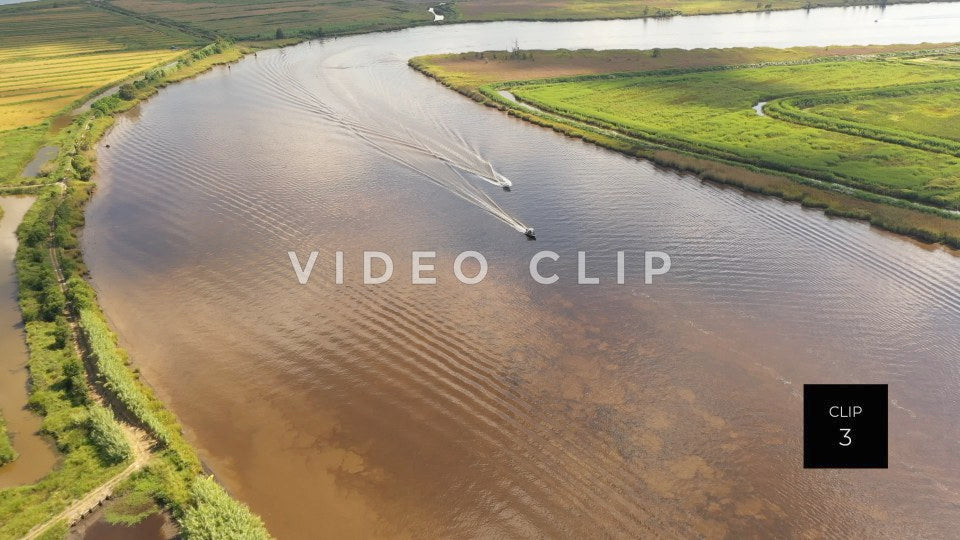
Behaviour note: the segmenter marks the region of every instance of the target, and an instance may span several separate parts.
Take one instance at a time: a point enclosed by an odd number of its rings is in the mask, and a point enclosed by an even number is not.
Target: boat
[[[531,239],[535,239],[536,238],[535,231],[532,227],[527,227],[524,232],[524,233],[527,237]]]

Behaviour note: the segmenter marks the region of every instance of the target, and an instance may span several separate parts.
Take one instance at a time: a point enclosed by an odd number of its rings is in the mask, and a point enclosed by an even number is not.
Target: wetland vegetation
[[[885,228],[960,247],[960,158],[960,142],[949,128],[937,131],[935,122],[925,122],[925,133],[909,131],[910,122],[891,121],[889,115],[842,110],[846,115],[831,116],[831,108],[908,97],[899,103],[898,118],[948,117],[959,103],[956,92],[960,79],[957,47],[933,46],[855,48],[662,51],[569,51],[485,52],[415,58],[410,65],[479,101],[507,110],[512,114],[623,151],[698,172],[706,177],[800,200],[839,215],[868,219]],[[775,176],[802,184],[804,193],[769,187]],[[767,102],[761,116],[752,108],[759,102]],[[707,160],[721,164],[724,172],[703,163]],[[520,103],[501,95],[507,89]],[[605,64],[607,73],[596,72]]]
[[[13,448],[2,414],[0,414],[0,466],[1,466],[12,461],[17,458],[17,453]]]

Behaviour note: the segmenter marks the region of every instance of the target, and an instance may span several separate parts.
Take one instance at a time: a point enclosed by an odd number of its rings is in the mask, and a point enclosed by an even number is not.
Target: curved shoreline
[[[483,22],[488,22],[486,21],[448,21],[450,22],[467,23],[471,23],[478,22],[476,23]],[[100,132],[99,136],[100,135],[101,135],[105,132]],[[806,199],[801,199],[801,201],[806,201]],[[192,75],[197,75],[200,73],[196,73]],[[573,20],[580,20],[578,19],[570,19]],[[365,32],[357,32],[360,33],[367,33]],[[710,180],[715,180],[711,178],[710,178]],[[787,198],[785,195],[783,198]],[[177,80],[182,80],[180,79],[179,79]],[[731,184],[733,183],[731,182],[730,182]],[[746,188],[745,188],[743,189],[748,189]]]
[[[321,197],[348,197],[367,186],[362,176],[331,169],[329,177],[311,174],[306,179],[298,175],[302,162],[308,166],[312,163],[310,154],[301,161],[293,144],[304,134],[322,142],[330,131],[307,122],[304,129],[281,134],[273,151],[259,152],[256,146],[229,139],[223,143],[190,144],[185,141],[201,141],[219,125],[229,125],[235,130],[255,123],[229,121],[231,113],[255,119],[283,105],[285,95],[260,86],[273,73],[281,58],[294,74],[317,73],[329,80],[307,85],[300,97],[310,92],[342,114],[349,115],[358,110],[338,99],[337,90],[366,98],[365,83],[394,80],[399,84],[386,87],[384,92],[370,91],[371,101],[363,100],[361,104],[384,104],[376,109],[383,115],[391,114],[394,103],[399,108],[409,106],[412,112],[418,112],[417,97],[428,109],[427,120],[445,118],[454,132],[472,144],[497,151],[484,153],[517,180],[520,188],[515,195],[500,195],[505,199],[512,199],[518,212],[534,212],[533,206],[525,201],[539,199],[555,203],[562,197],[570,206],[543,204],[533,221],[543,226],[547,242],[551,241],[550,234],[564,241],[555,245],[572,245],[581,239],[591,239],[590,246],[613,246],[622,232],[621,244],[640,243],[645,233],[629,234],[636,230],[646,231],[659,242],[671,242],[673,226],[660,216],[670,216],[678,223],[697,222],[700,215],[674,212],[677,208],[686,209],[687,197],[668,195],[679,192],[694,198],[691,208],[713,209],[721,225],[714,230],[692,226],[682,229],[689,236],[677,236],[678,249],[698,256],[720,250],[714,238],[728,240],[738,247],[747,243],[742,238],[759,237],[765,242],[772,238],[780,241],[756,261],[778,283],[781,276],[793,276],[793,266],[778,274],[777,262],[791,260],[800,247],[820,247],[829,242],[836,251],[823,254],[829,261],[843,261],[834,276],[864,283],[872,283],[872,258],[876,261],[880,254],[874,248],[889,248],[895,261],[898,253],[910,254],[919,251],[911,241],[904,242],[859,223],[827,219],[819,212],[810,212],[766,198],[758,198],[700,183],[690,175],[680,175],[588,145],[576,143],[514,121],[497,112],[481,109],[405,68],[401,59],[413,54],[389,55],[404,41],[412,42],[421,50],[443,50],[447,37],[467,27],[413,31],[389,36],[378,35],[332,43],[305,45],[286,51],[260,55],[259,59],[249,59],[230,75],[223,70],[161,96],[134,122],[124,122],[111,138],[103,140],[113,148],[103,152],[101,162],[104,172],[103,185],[108,187],[89,208],[88,240],[84,246],[96,280],[103,293],[103,305],[123,327],[123,333],[132,350],[143,354],[138,360],[147,378],[155,382],[171,406],[182,412],[187,423],[195,427],[198,444],[209,450],[212,462],[231,474],[226,480],[266,514],[279,517],[280,527],[305,529],[308,523],[293,515],[284,523],[286,497],[256,494],[258,482],[266,489],[276,485],[288,493],[296,493],[298,478],[313,483],[321,476],[300,461],[300,456],[310,460],[312,448],[283,448],[273,440],[285,441],[281,434],[324,437],[317,440],[324,444],[344,444],[354,448],[356,438],[339,439],[314,429],[284,425],[284,416],[297,412],[297,416],[310,414],[295,407],[301,401],[307,404],[309,397],[295,397],[307,392],[295,381],[302,372],[305,385],[315,376],[318,384],[333,389],[344,387],[333,377],[325,378],[327,371],[312,371],[311,351],[323,350],[327,323],[299,325],[305,333],[321,334],[319,338],[305,342],[301,356],[295,347],[287,348],[280,333],[248,325],[263,314],[263,328],[282,328],[270,314],[283,296],[284,286],[269,288],[272,266],[249,265],[258,268],[268,268],[253,279],[234,253],[246,249],[260,260],[259,253],[269,253],[270,234],[285,226],[299,234],[309,235],[334,218],[319,218],[306,224],[290,223],[301,207],[292,205],[285,211],[275,207],[273,196],[286,198],[309,190]],[[244,390],[264,388],[264,383],[243,384],[249,379],[267,380],[275,387],[286,388],[284,401],[270,403],[277,416],[260,413],[260,405],[253,403],[208,407],[194,401],[194,396],[204,396],[204,385],[213,393],[227,396],[262,395]],[[416,240],[417,228],[402,226],[412,205],[397,205],[386,208],[380,217],[374,215],[330,238],[329,245],[353,245],[359,230],[368,226],[374,231],[382,223],[400,222],[400,235]],[[221,268],[236,268],[243,277],[233,282],[244,287],[237,295],[245,302],[215,301],[225,288],[221,277],[190,265],[197,253],[209,253],[222,262]],[[251,231],[239,237],[244,243],[235,245],[234,236],[220,237],[198,234],[210,220],[189,210],[196,208],[218,208],[219,203],[234,205],[224,217],[225,231]],[[364,398],[340,409],[322,402],[315,403],[315,408],[342,419],[345,429],[362,429],[348,409],[380,405],[381,400]],[[422,468],[383,461],[379,452],[362,449],[359,453],[368,469],[381,468],[389,474],[395,472],[420,473]],[[236,335],[244,347],[232,347],[230,343],[206,342],[203,335],[230,336],[230,328],[249,328],[254,339]],[[451,230],[458,229],[457,216],[433,210],[429,218],[410,222],[414,224],[449,226]],[[191,356],[211,360],[198,363],[176,359],[177,347],[163,345],[181,336],[191,344]],[[127,315],[136,315],[137,305],[149,301],[156,291],[160,297],[176,294],[177,302],[162,300],[148,312],[150,316],[127,319]],[[562,208],[569,219],[596,225],[582,232],[558,218],[553,226],[547,226],[547,214]],[[760,298],[740,291],[738,287],[753,282],[739,274],[719,282],[737,291],[726,297]],[[706,305],[710,302],[708,287],[719,284],[715,271],[698,271],[707,292],[692,303]],[[621,215],[637,217],[637,222],[617,219],[620,215],[606,208],[642,204],[648,201],[654,206],[652,210],[635,210]],[[375,484],[356,498],[371,501],[374,510],[393,511],[393,505],[373,499],[379,486]],[[389,428],[369,431],[363,438],[386,447],[394,437],[381,437],[380,433],[389,435],[395,433]],[[501,233],[499,225],[480,219],[461,221],[466,225],[476,224],[477,233]],[[371,186],[391,187],[394,168],[389,167],[387,174],[366,175]],[[176,242],[176,248],[145,248],[145,256],[127,259],[126,253],[138,254],[140,247],[155,238],[164,244]],[[747,267],[736,262],[715,259],[697,266],[722,270]],[[335,295],[330,302],[320,305],[338,319],[351,316],[345,304],[341,312]],[[271,210],[279,217],[278,221],[260,229],[254,218],[258,213]],[[367,77],[351,66],[363,66],[384,57],[384,67]],[[138,215],[143,215],[143,225],[131,223],[129,233],[110,235],[110,228],[122,227],[128,216],[139,222]],[[633,198],[634,193],[660,193],[679,204],[664,209],[659,197]],[[511,260],[517,252],[513,237],[501,242],[495,237],[496,242]],[[444,502],[422,498],[425,510],[439,513],[446,510]],[[416,123],[411,119],[411,133],[416,137],[434,135],[434,131],[420,130],[432,126]],[[202,111],[204,117],[194,129],[181,130],[177,127]],[[225,105],[208,114],[200,107],[213,96]],[[286,171],[260,171],[255,167],[259,162],[269,166],[275,161],[287,166]],[[423,437],[425,444],[410,445],[410,448],[437,447],[429,436],[412,429],[409,434]],[[920,265],[932,259],[949,259],[937,251],[920,255],[915,259]],[[361,371],[344,368],[344,378],[353,377],[366,385],[373,377],[361,378]],[[374,354],[355,354],[357,366],[373,365]],[[455,241],[470,242],[475,229],[464,228],[462,234],[450,235]],[[241,447],[245,438],[256,442],[258,456],[252,456]],[[804,295],[818,292],[816,282],[800,280]],[[397,337],[385,342],[397,347],[415,343],[398,333]],[[486,29],[475,25],[469,38],[461,41],[473,44]],[[299,491],[306,501],[322,488],[315,484]],[[277,125],[300,120],[295,109],[290,116],[278,116]],[[450,468],[453,478],[472,479],[473,475],[460,469]],[[559,169],[550,174],[552,163],[575,167],[569,176]],[[189,381],[179,376],[194,363],[197,374]],[[235,424],[221,427],[216,425],[217,417],[233,417]],[[537,25],[543,32],[557,32],[561,41],[567,37],[550,25]],[[359,151],[341,154],[354,162],[368,152]],[[468,348],[463,357],[467,363],[477,357],[474,350]],[[335,181],[338,185],[328,191],[311,189],[316,185],[331,185]],[[222,322],[204,323],[218,313],[227,318]],[[261,351],[255,343],[261,338],[272,347]],[[614,200],[602,196],[603,191],[625,195]],[[369,50],[370,54],[338,55],[358,49]],[[345,183],[357,177],[358,190],[347,188]],[[532,316],[525,328],[554,328],[550,325],[531,324]],[[421,357],[413,349],[409,363],[416,365]],[[591,176],[591,171],[611,171],[609,183],[606,175]],[[243,312],[243,305],[256,305],[261,308],[249,313]],[[350,333],[364,340],[363,325]],[[390,189],[375,201],[391,201]],[[206,169],[201,166],[212,161],[220,165],[217,169]],[[571,155],[577,163],[563,161],[558,154]],[[748,228],[724,227],[727,223],[752,225]],[[423,200],[432,200],[432,191],[425,187]],[[846,264],[861,271],[844,275]],[[607,211],[612,219],[590,219]],[[163,327],[162,333],[150,334],[156,323]],[[866,256],[854,259],[848,254],[866,251]],[[393,374],[399,371],[394,362],[386,365]],[[263,502],[266,498],[281,499],[278,505]],[[816,306],[821,303],[810,295],[808,305]],[[495,383],[511,381],[506,377],[493,377]],[[540,152],[554,159],[531,158]],[[309,197],[301,197],[305,206],[315,202]],[[438,386],[428,379],[424,387],[432,389]],[[894,290],[909,285],[893,281]],[[271,291],[277,295],[262,296],[258,291]],[[288,79],[291,86],[305,77]],[[139,290],[141,286],[149,286],[149,295]],[[709,328],[709,322],[699,320],[700,327]],[[245,350],[256,351],[261,354],[246,356]],[[323,71],[332,66],[343,68],[337,71]],[[282,467],[272,464],[278,461],[290,463]],[[216,161],[218,156],[231,156],[228,160]],[[462,208],[458,203],[442,210]],[[265,426],[258,430],[247,429],[258,424]],[[421,317],[421,311],[412,311],[411,316]],[[913,282],[928,284],[918,276]],[[855,245],[850,241],[863,240],[865,244]],[[693,242],[704,242],[704,247],[693,246]],[[458,316],[450,321],[468,322]],[[857,326],[843,326],[843,330],[853,330]],[[276,359],[276,367],[264,365]],[[374,299],[381,296],[376,292],[368,295]],[[274,419],[283,427],[274,429]],[[647,221],[646,214],[659,216]],[[502,35],[515,31],[510,26]],[[598,167],[578,166],[581,162]],[[249,151],[254,159],[245,161]],[[394,75],[394,79],[384,79],[384,75]],[[672,303],[681,298],[671,298],[666,301]],[[249,102],[251,111],[242,109]],[[272,130],[273,122],[263,125]],[[230,469],[232,459],[238,464]],[[634,223],[651,223],[645,227]],[[496,470],[489,475],[497,479]],[[526,141],[537,141],[528,147]],[[557,467],[558,474],[566,471]],[[247,433],[255,433],[252,440]],[[313,182],[319,176],[323,181]]]
[[[960,216],[954,211],[812,178],[793,173],[773,170],[750,164],[692,151],[688,149],[635,137],[600,122],[572,117],[539,103],[527,103],[509,92],[511,86],[568,79],[564,77],[488,83],[477,87],[455,82],[428,61],[441,55],[427,55],[410,59],[408,64],[411,68],[449,88],[481,104],[573,138],[585,140],[613,151],[652,162],[675,170],[694,174],[703,180],[735,187],[746,191],[775,197],[810,208],[822,209],[826,215],[868,222],[883,230],[929,244],[939,244],[955,256],[960,256]],[[796,62],[800,64],[837,59],[841,57],[817,57]],[[624,73],[604,74],[583,75],[588,78],[603,78],[628,74]],[[718,68],[706,66],[692,71]],[[640,71],[644,75],[652,72]]]

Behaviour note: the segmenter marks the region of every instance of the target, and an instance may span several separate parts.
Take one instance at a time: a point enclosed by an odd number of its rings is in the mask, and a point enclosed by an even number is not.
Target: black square
[[[884,384],[845,385],[837,384],[804,384],[804,468],[888,468],[888,386]]]

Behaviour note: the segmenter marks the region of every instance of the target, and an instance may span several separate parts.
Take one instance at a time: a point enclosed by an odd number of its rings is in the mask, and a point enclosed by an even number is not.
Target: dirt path
[[[47,182],[49,183],[34,184],[18,185],[4,186],[0,186],[0,190],[13,190],[24,189],[37,188],[48,187],[54,184]]]
[[[122,471],[73,502],[63,511],[42,524],[35,527],[22,538],[27,539],[37,538],[59,521],[65,521],[68,525],[72,525],[110,498],[117,487],[130,476],[144,467],[150,461],[152,449],[157,443],[148,433],[121,420],[117,414],[119,424],[133,453],[133,461]],[[76,315],[68,309],[64,313],[68,320],[75,350],[81,359],[89,359],[88,351],[81,349],[80,330]],[[66,293],[66,285],[59,258],[58,249],[51,244],[49,251],[51,262],[61,291]],[[91,392],[94,400],[105,407],[109,407],[109,401],[98,391],[98,387],[90,381]],[[67,186],[61,183],[61,197]],[[51,222],[51,239],[55,223]]]
[[[23,537],[25,540],[37,538],[58,522],[64,521],[71,526],[112,496],[114,491],[121,483],[148,463],[151,456],[152,441],[146,433],[127,424],[120,422],[121,426],[134,454],[134,460],[122,471],[74,502],[63,511],[42,524],[35,527]]]

